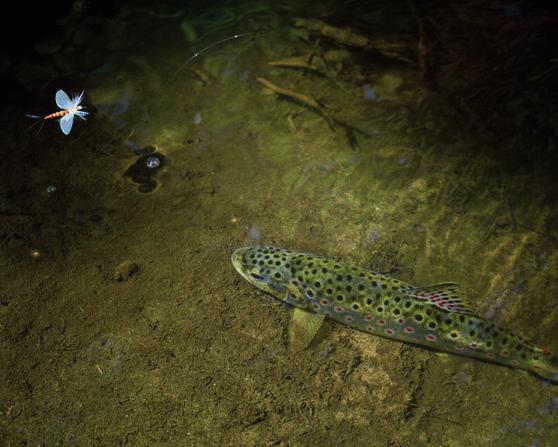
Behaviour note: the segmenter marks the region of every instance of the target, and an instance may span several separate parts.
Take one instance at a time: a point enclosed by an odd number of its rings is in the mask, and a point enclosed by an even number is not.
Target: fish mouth
[[[245,278],[249,280],[248,276],[248,270],[246,265],[244,262],[244,256],[251,247],[244,247],[237,249],[232,253],[231,258],[232,263],[235,268],[238,272],[240,274]]]

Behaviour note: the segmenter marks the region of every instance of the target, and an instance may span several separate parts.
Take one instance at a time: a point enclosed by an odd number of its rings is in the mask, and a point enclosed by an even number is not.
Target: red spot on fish
[[[511,363],[512,365],[517,366],[519,364],[517,360],[512,360]]]
[[[478,344],[474,342],[473,342],[469,344],[469,347],[472,349],[478,349]]]
[[[386,323],[384,319],[380,319],[379,321],[378,319],[378,324],[382,326],[386,324],[384,323]]]
[[[312,305],[315,310],[318,310],[320,308],[319,304],[315,303],[312,304]]]
[[[335,308],[335,312],[340,313],[344,310],[343,309],[341,306],[336,306]]]
[[[328,300],[324,299],[323,299],[320,301],[322,305],[326,305],[330,302]]]
[[[509,353],[507,351],[503,351],[499,354],[503,357],[508,357]]]
[[[363,318],[367,321],[371,321],[373,320],[373,316],[371,315],[367,315]]]
[[[542,354],[546,356],[547,356],[551,354],[551,352],[549,348],[545,346],[541,346],[540,349],[542,350]]]
[[[398,319],[397,322],[399,324],[403,324],[404,322],[404,320],[402,319]]]
[[[414,333],[414,328],[410,326],[407,326],[404,330],[405,332],[410,334],[413,333]]]
[[[372,332],[373,332],[373,327],[369,325],[369,326],[366,327],[367,331]]]
[[[351,316],[346,316],[345,320],[348,322],[349,322],[353,321],[353,317]]]
[[[430,335],[426,335],[426,339],[430,341],[435,341],[436,339],[437,338],[433,335],[429,334]]]
[[[385,333],[388,335],[392,335],[394,334],[394,330],[393,329],[389,329],[389,328],[385,330]]]

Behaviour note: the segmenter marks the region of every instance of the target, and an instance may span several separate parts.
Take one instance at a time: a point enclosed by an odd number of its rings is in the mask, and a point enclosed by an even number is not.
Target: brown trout
[[[537,347],[520,336],[478,315],[463,298],[458,286],[452,282],[425,287],[419,287],[361,268],[344,264],[335,260],[273,247],[244,247],[236,250],[232,256],[232,262],[237,271],[254,286],[293,306],[295,310],[293,325],[295,332],[311,341],[326,317],[361,331],[384,337],[500,364],[533,372],[543,378],[558,381],[557,360],[546,347]]]

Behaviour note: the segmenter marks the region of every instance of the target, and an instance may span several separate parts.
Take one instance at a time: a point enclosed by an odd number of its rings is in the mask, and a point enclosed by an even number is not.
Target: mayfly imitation
[[[55,97],[55,101],[57,105],[61,110],[45,116],[29,115],[25,115],[33,119],[40,120],[41,124],[39,131],[40,132],[45,121],[50,119],[59,118],[60,128],[65,135],[69,134],[72,128],[75,116],[85,121],[87,114],[89,113],[84,111],[84,107],[80,105],[84,96],[83,90],[80,94],[74,94],[71,98],[62,90],[57,90]]]

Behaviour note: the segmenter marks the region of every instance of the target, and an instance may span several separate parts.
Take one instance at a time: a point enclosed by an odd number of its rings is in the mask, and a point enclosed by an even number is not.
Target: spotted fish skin
[[[384,337],[505,365],[530,371],[544,378],[558,381],[558,370],[556,361],[547,348],[535,346],[522,337],[479,316],[462,297],[457,284],[449,283],[426,287],[419,287],[361,268],[323,257],[268,246],[264,247],[246,247],[238,249],[232,254],[232,262],[237,271],[253,285],[294,306],[313,314],[319,314],[361,331]]]

